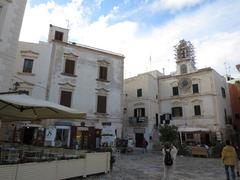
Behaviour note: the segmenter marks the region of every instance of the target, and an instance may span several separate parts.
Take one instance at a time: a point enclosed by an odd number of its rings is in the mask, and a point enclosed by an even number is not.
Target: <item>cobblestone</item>
[[[163,179],[163,161],[162,155],[158,152],[149,152],[144,154],[140,151],[137,151],[131,154],[121,154],[119,158],[117,158],[112,170],[109,174],[104,174],[89,176],[86,178],[79,178],[77,179],[96,180],[158,180]],[[178,156],[177,159],[176,168],[174,176],[174,180],[226,180],[225,176],[224,169],[221,159],[204,158],[192,157],[188,157]]]

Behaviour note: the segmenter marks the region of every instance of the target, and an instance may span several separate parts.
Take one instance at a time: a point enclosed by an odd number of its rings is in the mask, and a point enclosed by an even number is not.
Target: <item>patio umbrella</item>
[[[86,114],[78,111],[58,104],[43,100],[33,98],[27,95],[23,94],[19,95],[0,95],[0,120],[28,120],[33,121],[31,120],[48,119],[82,119],[86,117]]]

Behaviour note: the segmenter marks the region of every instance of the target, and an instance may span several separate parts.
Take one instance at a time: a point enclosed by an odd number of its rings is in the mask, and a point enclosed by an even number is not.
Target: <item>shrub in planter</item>
[[[219,142],[215,145],[213,146],[212,146],[210,150],[211,152],[211,157],[216,158],[220,158],[221,156],[221,152],[224,146],[225,145]]]
[[[187,144],[183,143],[183,144],[178,143],[177,146],[178,151],[178,155],[191,156],[191,151],[189,147],[188,148]]]

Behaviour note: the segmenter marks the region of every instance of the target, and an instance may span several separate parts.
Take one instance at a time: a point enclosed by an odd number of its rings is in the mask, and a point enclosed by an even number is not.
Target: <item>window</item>
[[[186,74],[187,72],[187,68],[186,64],[182,64],[180,67],[181,74]]]
[[[64,73],[74,75],[75,65],[75,61],[73,60],[66,59],[65,64],[65,69]]]
[[[1,15],[3,7],[4,6],[0,5],[0,18],[1,16]]]
[[[226,98],[226,95],[225,90],[222,86],[221,89],[223,99],[224,98]]]
[[[56,136],[55,140],[56,144],[57,147],[66,146],[68,145],[68,141],[69,129],[57,129],[56,132]]]
[[[224,112],[225,124],[228,124],[227,115],[226,109],[224,109]]]
[[[172,88],[173,96],[178,96],[179,94],[178,87],[177,86]]]
[[[56,40],[63,41],[63,32],[55,31],[55,35],[54,39]]]
[[[193,93],[199,93],[199,91],[198,84],[194,84],[192,85]]]
[[[186,138],[189,139],[194,139],[193,133],[186,133]]]
[[[1,3],[3,1],[0,1],[0,39],[1,41],[1,35],[3,28],[4,21],[6,17],[6,11],[3,3]]]
[[[106,105],[107,97],[105,96],[98,96],[97,103],[97,112],[100,113],[106,113]]]
[[[194,112],[195,116],[200,115],[201,115],[201,110],[200,105],[195,105],[194,108]]]
[[[137,108],[135,109],[134,110],[134,117],[145,117],[145,108]]]
[[[72,92],[70,91],[61,91],[61,95],[60,104],[68,107],[72,107],[71,106]]]
[[[182,107],[173,107],[172,110],[172,116],[175,117],[181,117],[182,115]]]
[[[113,124],[110,122],[102,122],[102,126],[111,126]]]
[[[23,72],[28,73],[32,73],[33,63],[33,59],[24,59]]]
[[[240,113],[235,113],[235,117],[236,119],[240,119]]]
[[[103,66],[100,66],[99,69],[99,79],[102,80],[107,80],[107,67]]]
[[[137,89],[137,97],[142,97],[142,89]]]
[[[158,113],[156,113],[155,116],[156,124],[156,126],[157,128],[159,123],[158,118]]]
[[[181,58],[186,58],[186,52],[183,48],[183,50],[181,50]]]

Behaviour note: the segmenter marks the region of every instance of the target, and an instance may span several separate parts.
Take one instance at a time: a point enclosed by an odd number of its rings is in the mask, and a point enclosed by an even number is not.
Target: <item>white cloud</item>
[[[50,23],[63,27],[67,26],[66,18],[70,23],[70,40],[80,43],[124,54],[125,56],[125,77],[129,77],[146,71],[158,69],[160,72],[164,67],[167,74],[175,70],[176,66],[174,56],[173,46],[177,44],[179,40],[183,38],[192,41],[196,49],[196,60],[198,68],[210,66],[217,70],[221,75],[225,74],[224,62],[227,61],[231,67],[231,73],[239,76],[235,69],[235,65],[239,63],[240,55],[240,41],[239,37],[240,21],[237,17],[240,3],[224,3],[224,0],[219,3],[214,3],[190,14],[178,16],[163,26],[151,27],[150,33],[141,33],[140,23],[129,21],[122,21],[115,24],[109,24],[109,20],[115,17],[118,11],[117,5],[108,15],[99,17],[95,22],[90,22],[88,18],[92,10],[82,6],[82,2],[76,0],[69,3],[65,6],[61,6],[52,2],[33,7],[32,8],[28,2],[20,40],[35,42],[39,40],[46,40],[48,35],[48,28]],[[151,55],[151,66],[149,59]]]
[[[204,1],[205,0],[155,0],[151,5],[151,7],[150,5],[152,11],[158,11],[162,9],[167,9],[175,11],[175,10],[179,10],[183,8],[188,7],[199,4],[200,3]]]
[[[102,8],[101,7],[101,5],[104,0],[95,0],[95,4],[98,9]]]
[[[52,24],[66,28],[68,24],[81,27],[82,26],[87,26],[88,22],[88,20],[86,16],[84,16],[88,14],[88,9],[82,7],[82,1],[80,0],[72,0],[71,2],[64,6],[59,5],[51,1],[45,4],[41,4],[37,6],[32,7],[31,5],[30,7],[30,0],[27,4],[23,22],[20,38],[20,40],[25,41],[30,41],[37,42],[40,40],[45,40],[47,39],[48,31],[49,24]]]
[[[239,63],[240,55],[238,52],[240,52],[240,32],[236,32],[234,33],[219,33],[213,36],[206,39],[202,39],[196,46],[196,54],[199,60],[203,60],[202,61],[198,61],[198,66],[202,67],[206,66],[214,68],[215,70],[223,75],[225,75],[225,73],[230,74],[236,77],[238,76],[239,78],[239,74],[236,69],[235,65]]]

